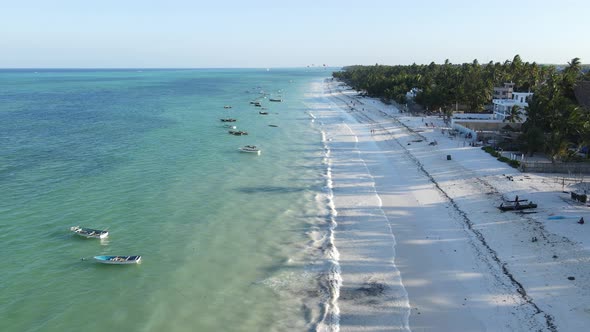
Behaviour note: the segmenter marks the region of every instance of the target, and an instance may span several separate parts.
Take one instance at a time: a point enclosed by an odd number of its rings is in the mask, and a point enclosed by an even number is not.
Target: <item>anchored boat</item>
[[[132,264],[136,264],[140,263],[141,260],[141,256],[94,256],[94,259],[99,262],[104,264],[123,265]]]
[[[261,154],[261,150],[257,147],[253,145],[247,145],[238,149],[242,152],[251,153]]]
[[[88,238],[102,239],[107,237],[108,235],[108,231],[104,230],[99,230],[87,228],[83,228],[79,226],[75,226],[70,228],[71,231],[78,235],[83,237]]]

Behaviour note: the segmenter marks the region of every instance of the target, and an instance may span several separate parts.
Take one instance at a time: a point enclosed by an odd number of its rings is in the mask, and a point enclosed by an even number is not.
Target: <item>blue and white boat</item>
[[[125,265],[128,264],[136,264],[140,263],[141,259],[141,256],[94,256],[94,259],[99,262],[105,264]]]
[[[83,237],[88,238],[102,239],[107,237],[109,233],[105,230],[100,230],[87,228],[83,228],[79,226],[75,226],[70,228],[71,231],[78,235]]]

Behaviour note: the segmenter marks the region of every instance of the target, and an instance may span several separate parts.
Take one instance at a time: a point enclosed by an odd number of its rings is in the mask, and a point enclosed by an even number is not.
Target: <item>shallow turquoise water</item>
[[[223,331],[300,330],[310,328],[326,295],[317,283],[324,261],[315,232],[326,228],[325,183],[321,135],[307,115],[304,103],[311,84],[331,75],[327,70],[227,70],[42,70],[0,71],[0,239],[3,262],[0,275],[0,331],[79,331],[82,325],[85,331]],[[137,266],[106,266],[82,259],[103,254],[142,254],[144,262]],[[105,241],[78,239],[68,232],[70,225],[109,229],[110,236]],[[228,116],[238,118],[237,127],[251,134],[240,137],[229,135],[218,119]],[[285,102],[273,103],[261,99],[270,114],[263,116],[248,101],[263,97],[262,90],[272,97],[281,95]],[[239,153],[237,147],[253,143],[263,148],[261,156]]]

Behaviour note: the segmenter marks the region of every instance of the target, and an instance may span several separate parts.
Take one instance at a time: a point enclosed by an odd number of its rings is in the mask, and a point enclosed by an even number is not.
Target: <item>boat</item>
[[[282,99],[274,98],[269,98],[269,101],[272,102],[282,102]]]
[[[238,120],[231,118],[221,118],[223,119],[219,119],[223,122],[235,122]]]
[[[94,259],[99,262],[104,264],[123,265],[132,264],[136,264],[140,263],[141,259],[141,256],[122,256],[116,255],[118,256],[94,256]]]
[[[265,111],[259,111],[259,114],[262,115],[268,115],[269,113]]]
[[[517,203],[504,205],[504,203],[501,204],[498,208],[502,211],[518,211],[528,209],[537,208],[537,204],[530,202],[526,204],[521,204]]]
[[[253,145],[247,145],[238,149],[242,152],[251,153],[261,154],[261,150],[257,147]]]
[[[267,126],[272,127],[278,127],[278,125],[270,124]]]
[[[227,132],[230,132],[228,133],[236,136],[238,136],[248,135],[248,133],[244,131],[237,131],[231,130]]]
[[[227,124],[226,124],[222,127],[232,129],[236,129],[237,127],[238,126]]]
[[[100,230],[87,228],[83,228],[79,226],[75,226],[70,228],[71,231],[78,235],[83,237],[88,238],[102,239],[107,237],[108,235],[108,231],[104,230]]]
[[[225,104],[224,109],[230,109],[233,107],[230,105],[226,105]]]

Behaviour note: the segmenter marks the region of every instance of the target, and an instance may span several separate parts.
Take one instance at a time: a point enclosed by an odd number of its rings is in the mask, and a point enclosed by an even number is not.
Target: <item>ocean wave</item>
[[[327,261],[328,269],[322,276],[320,280],[320,284],[323,290],[327,295],[326,299],[322,304],[322,311],[318,321],[315,327],[315,331],[328,331],[335,332],[339,331],[340,311],[338,305],[338,300],[342,283],[341,272],[339,261],[339,253],[335,243],[335,230],[337,226],[336,218],[337,212],[334,201],[331,161],[330,158],[331,151],[325,133],[322,129],[321,133],[324,146],[324,163],[326,167],[325,176],[326,182],[325,187],[326,191],[327,209],[328,209],[327,220],[328,227],[326,236],[322,245],[322,250]]]

